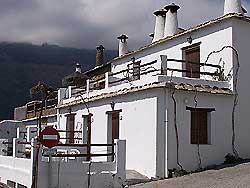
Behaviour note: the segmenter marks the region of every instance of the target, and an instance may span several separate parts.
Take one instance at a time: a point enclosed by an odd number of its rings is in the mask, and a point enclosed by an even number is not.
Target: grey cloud
[[[83,48],[93,48],[102,43],[108,49],[116,49],[117,45],[117,36],[122,33],[128,34],[130,47],[134,48],[142,46],[150,42],[148,35],[154,30],[154,20],[153,11],[167,4],[172,3],[172,0],[72,0],[0,0],[0,41],[20,41],[36,43],[40,44],[45,42],[58,44],[64,46],[69,46]],[[181,27],[187,28],[200,23],[219,16],[223,14],[223,6],[224,0],[176,0],[174,1],[182,7],[179,13],[179,22]],[[250,6],[248,1],[244,1],[243,4],[250,12]]]

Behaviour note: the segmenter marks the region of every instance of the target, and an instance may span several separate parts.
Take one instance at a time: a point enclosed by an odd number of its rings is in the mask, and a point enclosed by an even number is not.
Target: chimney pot
[[[81,65],[78,63],[77,62],[75,72],[77,72],[81,73]]]
[[[104,49],[105,49],[103,45],[101,45],[97,47],[96,50],[96,66],[100,66],[101,65],[104,63],[104,57],[103,53]]]
[[[128,47],[127,42],[128,36],[127,36],[124,34],[123,34],[120,36],[116,38],[119,40],[119,56],[122,56],[128,53]]]
[[[243,8],[241,4],[241,0],[225,0],[224,9],[224,15],[231,13],[245,14],[244,13]]]
[[[177,12],[180,8],[179,6],[173,3],[171,4],[166,6],[165,8],[167,12],[166,15],[166,21],[165,28],[164,37],[171,36],[175,35],[178,31],[178,19]]]
[[[150,33],[149,36],[149,37],[153,39],[154,37],[154,33]]]
[[[161,9],[154,12],[155,17],[156,15],[155,28],[154,37],[152,42],[158,41],[159,40],[163,38],[164,38],[164,32],[166,16],[166,10]]]

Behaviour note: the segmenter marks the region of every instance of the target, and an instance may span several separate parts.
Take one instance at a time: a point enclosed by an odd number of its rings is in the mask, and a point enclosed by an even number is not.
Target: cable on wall
[[[200,151],[200,142],[199,144],[200,140],[200,136],[199,138],[200,134],[200,128],[198,125],[198,138],[197,142],[198,140],[197,147],[197,152],[199,161],[198,165],[199,169],[202,169],[201,163],[202,163]],[[195,93],[194,97],[195,109],[196,109],[198,105],[197,96],[198,92],[196,88],[195,89]],[[197,125],[197,122],[194,123]]]
[[[177,124],[177,105],[175,97],[175,89],[174,89],[171,95],[173,101],[174,107],[174,126],[175,130],[176,142],[176,154],[177,164],[181,169],[182,170],[183,170],[183,166],[180,164],[179,159],[179,138]]]
[[[175,92],[176,90],[177,89],[173,88],[173,93],[172,91],[171,96],[173,101],[174,107],[174,126],[175,130],[176,142],[176,155],[177,165],[181,168],[182,172],[184,170],[183,167],[180,162],[179,157],[179,137],[177,123],[177,104],[175,96]],[[173,70],[171,73],[170,83],[174,83],[172,82],[173,76]]]
[[[232,46],[225,46],[220,49],[221,50],[211,52],[207,57],[205,63],[206,64],[211,56],[214,54],[220,53],[221,52],[226,49],[232,49],[236,56],[237,65],[236,68],[234,76],[233,84],[234,92],[235,93],[234,96],[233,106],[232,113],[232,149],[233,153],[236,158],[239,158],[239,155],[236,149],[235,144],[235,113],[238,103],[238,92],[237,88],[238,84],[238,75],[240,67],[239,55],[237,49]],[[232,66],[233,68],[233,65]]]

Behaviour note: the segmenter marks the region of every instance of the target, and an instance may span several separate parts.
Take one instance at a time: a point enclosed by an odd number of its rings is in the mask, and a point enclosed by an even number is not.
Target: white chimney
[[[123,34],[116,39],[119,39],[119,56],[122,56],[128,53],[128,48],[127,41],[128,37],[124,34]]]
[[[81,65],[78,63],[77,62],[75,72],[77,72],[81,73]]]
[[[179,6],[174,4],[174,3],[171,4],[165,7],[166,11],[167,11],[166,15],[166,19],[165,28],[164,37],[171,36],[175,35],[178,31],[178,19],[177,12],[180,7]]]
[[[224,15],[231,13],[233,13],[244,14],[241,4],[241,0],[225,0],[224,9]]]
[[[154,14],[156,17],[155,28],[154,37],[152,42],[158,41],[159,40],[163,38],[164,38],[165,21],[166,19],[165,20],[166,15],[166,11],[161,9],[162,10],[158,10],[154,12]]]

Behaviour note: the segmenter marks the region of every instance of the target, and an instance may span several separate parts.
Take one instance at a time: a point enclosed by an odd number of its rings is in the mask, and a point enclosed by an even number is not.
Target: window
[[[105,113],[108,114],[108,118],[107,137],[107,143],[110,144],[114,144],[115,139],[119,139],[120,137],[120,133],[119,135],[120,129],[119,127],[120,123],[120,112],[123,110],[112,110],[114,111],[109,111]],[[114,153],[114,146],[108,146],[107,149],[109,153]],[[114,160],[114,156],[110,156],[109,158],[108,156],[108,161],[112,161]]]
[[[190,134],[191,144],[209,144],[210,142],[210,112],[215,111],[215,109],[207,108],[193,108],[187,107],[186,109],[191,111],[191,127]]]
[[[27,187],[21,184],[17,184],[17,188],[27,188]]]
[[[199,66],[200,60],[200,44],[202,43],[198,43],[187,47],[182,48],[183,52],[183,59],[186,60],[186,63],[184,63],[183,67],[185,71],[184,74],[184,76],[192,78],[200,78],[200,64]]]
[[[133,65],[133,80],[139,80],[140,78],[140,67],[141,61],[137,61],[136,63],[134,60]]]
[[[82,116],[83,118],[82,136],[83,144],[90,144],[91,142],[91,120],[92,114],[88,115],[84,115]]]
[[[66,128],[66,143],[74,143],[75,126],[75,115],[77,114],[74,114],[70,113],[72,114],[67,114],[66,117],[67,117]]]
[[[119,112],[115,113],[113,113],[112,116],[112,137],[113,141],[115,139],[119,139]]]
[[[41,120],[41,126],[43,130],[46,126],[47,127],[48,120],[47,117],[42,117]]]

